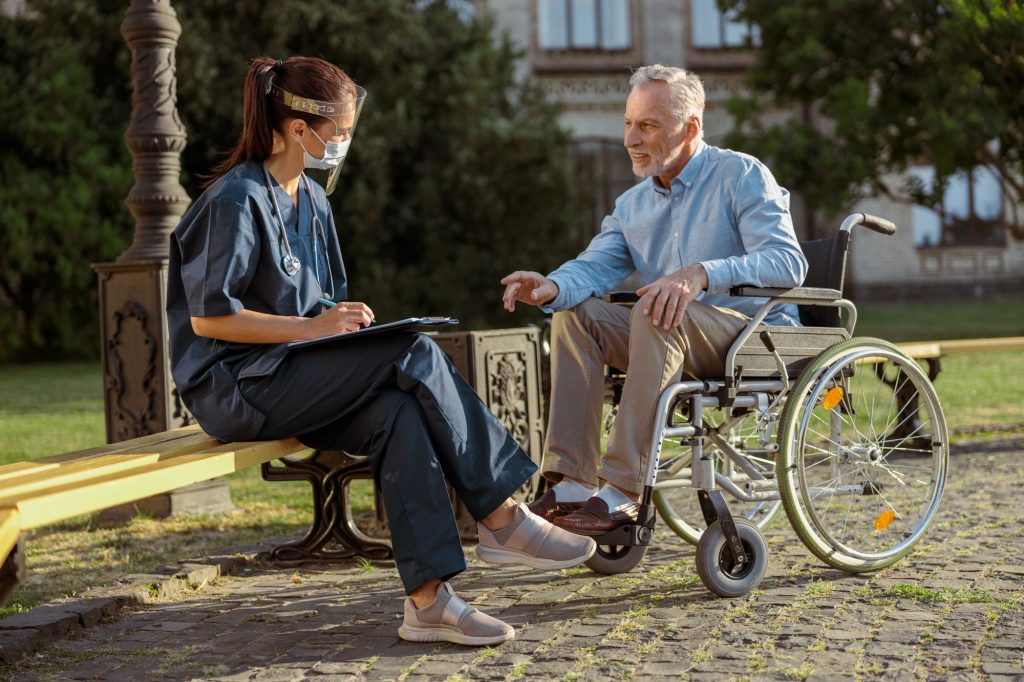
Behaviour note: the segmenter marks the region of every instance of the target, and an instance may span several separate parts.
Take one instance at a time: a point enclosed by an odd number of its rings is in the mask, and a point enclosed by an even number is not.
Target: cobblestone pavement
[[[772,554],[769,573],[758,591],[735,601],[712,598],[695,576],[693,548],[663,530],[643,563],[631,573],[603,578],[583,568],[551,573],[492,569],[476,561],[454,584],[467,600],[517,626],[517,640],[491,649],[405,643],[396,638],[403,598],[395,570],[385,566],[321,571],[257,570],[224,579],[180,599],[131,610],[72,639],[53,644],[5,671],[13,679],[215,680],[482,679],[880,679],[1024,679],[1024,560],[1020,556],[1024,523],[1024,463],[1018,446],[953,456],[943,507],[922,547],[893,568],[865,576],[848,575],[822,566],[804,548],[782,518],[768,533]]]

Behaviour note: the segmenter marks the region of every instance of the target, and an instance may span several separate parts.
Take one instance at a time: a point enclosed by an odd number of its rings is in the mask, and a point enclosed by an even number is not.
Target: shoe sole
[[[514,550],[485,547],[478,544],[476,548],[477,555],[482,561],[493,564],[518,564],[541,570],[556,570],[574,567],[579,565],[590,559],[596,551],[597,547],[595,542],[586,554],[570,559],[559,560],[539,558],[525,553]]]
[[[617,526],[607,529],[598,530],[590,529],[580,529],[558,524],[553,524],[557,527],[566,531],[579,535],[589,537],[598,537],[619,528],[621,526]]]
[[[424,628],[403,624],[399,629],[400,638],[407,641],[424,643],[435,642],[449,642],[457,644],[472,646],[484,646],[497,644],[514,639],[515,633],[513,629],[505,634],[494,636],[472,636],[452,630],[443,628]]]

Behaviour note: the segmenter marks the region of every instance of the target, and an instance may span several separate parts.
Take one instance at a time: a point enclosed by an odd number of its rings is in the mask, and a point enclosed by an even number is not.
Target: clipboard
[[[387,323],[375,324],[355,331],[321,337],[313,339],[291,342],[287,344],[288,349],[305,347],[328,342],[339,341],[363,337],[374,334],[392,331],[412,331],[422,327],[446,326],[459,324],[459,320],[451,317],[412,317]]]

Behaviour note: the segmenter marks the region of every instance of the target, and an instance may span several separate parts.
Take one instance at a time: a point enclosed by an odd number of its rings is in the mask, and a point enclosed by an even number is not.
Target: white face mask
[[[308,129],[324,144],[325,148],[324,156],[318,159],[310,154],[306,150],[304,146],[300,144],[304,151],[304,167],[310,169],[330,170],[343,162],[346,156],[348,149],[351,143],[351,139],[347,139],[340,142],[324,142],[322,138],[311,128]]]

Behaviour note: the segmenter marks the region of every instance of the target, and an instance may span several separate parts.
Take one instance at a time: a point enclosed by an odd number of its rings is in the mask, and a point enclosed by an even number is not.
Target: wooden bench
[[[331,540],[340,541],[346,547],[333,555],[349,557],[358,553],[380,558],[390,557],[390,544],[349,532],[352,524],[347,497],[347,482],[372,475],[364,459],[341,453],[313,453],[294,438],[272,441],[222,443],[205,434],[198,426],[186,426],[165,432],[77,452],[18,462],[0,467],[0,600],[5,600],[25,575],[24,531],[260,465],[267,480],[308,480],[312,483],[317,512],[311,530],[302,540],[274,548],[285,560],[309,557]],[[335,492],[338,485],[342,493],[324,495],[324,491]]]
[[[337,560],[360,556],[384,560],[394,556],[389,540],[367,536],[357,527],[349,501],[349,485],[353,480],[373,478],[367,458],[338,451],[310,451],[294,438],[276,441],[222,443],[206,435],[198,426],[189,426],[101,447],[0,466],[0,602],[6,599],[25,573],[24,531],[259,465],[266,481],[306,481],[311,485],[314,507],[312,524],[303,538],[274,547],[267,557],[280,565],[294,565],[313,560]],[[541,379],[541,337],[537,328],[511,329],[437,334],[433,337],[474,389],[531,456],[539,462],[543,439],[540,391]],[[476,525],[456,498],[452,499],[462,531]],[[532,497],[534,480],[516,494],[521,498]]]

